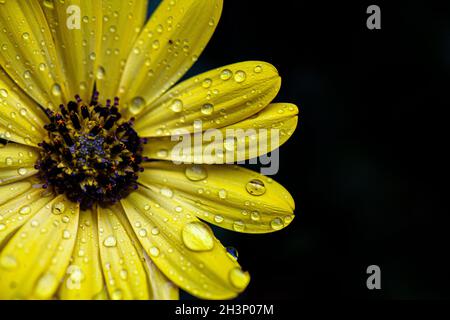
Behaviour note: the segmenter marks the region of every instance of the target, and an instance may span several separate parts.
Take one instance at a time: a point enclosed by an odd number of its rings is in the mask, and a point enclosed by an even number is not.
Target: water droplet
[[[138,232],[139,236],[144,237],[148,236],[147,235],[147,233],[146,229],[140,229]]]
[[[127,280],[128,278],[128,271],[124,269],[122,269],[119,274],[121,279],[123,280]]]
[[[208,226],[203,223],[199,222],[190,222],[183,227],[182,234],[182,239],[185,246],[189,249],[193,251],[208,251],[213,249],[214,245],[214,240],[212,234],[212,232]]]
[[[202,86],[202,87],[206,89],[206,88],[210,88],[212,84],[212,80],[208,78],[207,77],[204,81],[203,79]]]
[[[261,217],[260,218],[260,213],[257,211],[253,211],[250,216],[253,221],[259,221]]]
[[[232,247],[226,247],[227,254],[234,260],[237,261],[239,254],[238,256],[238,252],[236,248]]]
[[[0,231],[2,231],[6,229],[6,225],[2,223],[0,225]]]
[[[4,268],[2,269],[10,270],[15,269],[18,265],[18,263],[15,257],[11,255],[5,255],[0,258],[0,267]]]
[[[230,80],[233,75],[232,71],[228,69],[225,69],[221,72],[220,77],[221,79],[225,81]]]
[[[204,104],[201,108],[201,113],[205,115],[211,115],[214,111],[214,106],[212,104],[208,103],[206,104]]]
[[[117,245],[117,241],[115,237],[111,235],[112,236],[109,236],[105,239],[103,243],[105,247],[115,247]]]
[[[255,65],[254,72],[257,73],[261,73],[262,71],[262,66],[261,65],[257,65],[256,67]]]
[[[291,223],[294,217],[293,215],[289,215],[291,216],[286,216],[284,219],[284,221],[286,225]]]
[[[183,109],[183,103],[180,99],[177,99],[173,100],[170,106],[170,108],[173,112],[178,113],[182,111]]]
[[[29,33],[25,32],[22,34],[22,38],[27,41],[27,39],[28,41],[30,37]]]
[[[238,232],[243,232],[245,230],[245,226],[244,222],[240,220],[235,220],[237,221],[234,221],[233,225],[233,229]]]
[[[159,40],[154,40],[152,44],[152,48],[156,50],[159,49],[160,45],[160,44]]]
[[[111,299],[114,300],[122,300],[123,298],[123,294],[122,290],[118,289],[117,289],[113,291],[111,295]]]
[[[65,210],[65,206],[63,202],[59,202],[54,204],[52,209],[52,213],[57,215],[62,214]]]
[[[224,221],[224,218],[222,216],[218,215],[217,214],[214,218],[214,220],[216,223],[220,223]]]
[[[248,284],[250,280],[250,276],[247,272],[241,271],[243,270],[238,267],[237,267],[229,271],[229,277],[231,284],[235,287],[240,290],[244,289]]]
[[[158,228],[157,227],[153,227],[151,231],[152,235],[158,235],[160,232]]]
[[[227,191],[224,189],[220,189],[222,190],[219,190],[218,194],[220,199],[226,199],[227,197]]]
[[[22,176],[26,174],[27,174],[28,170],[25,168],[19,168],[18,170],[18,174]]]
[[[160,190],[161,195],[162,195],[168,198],[172,198],[174,194],[172,190],[168,188],[165,188],[165,187]]]
[[[234,76],[234,80],[238,83],[241,83],[245,81],[246,80],[246,76],[247,76],[245,72],[241,70],[238,71],[237,70]]]
[[[26,79],[30,79],[31,77],[31,72],[28,70],[26,70],[23,75],[24,78]]]
[[[259,196],[263,195],[266,191],[265,185],[264,184],[261,180],[257,179],[253,179],[246,184],[246,189],[250,194],[255,196]]]
[[[63,233],[63,239],[70,239],[71,235],[70,231],[68,230],[64,230]]]
[[[203,166],[199,165],[194,165],[186,167],[185,172],[186,177],[190,180],[193,181],[199,181],[203,180],[207,178],[207,172],[205,168]]]
[[[40,298],[47,298],[51,297],[54,292],[55,289],[58,284],[58,280],[53,273],[47,273],[42,276],[39,279],[35,288],[35,295]]]
[[[156,247],[151,247],[149,251],[150,255],[154,257],[158,257],[160,253],[159,249]]]
[[[272,228],[272,229],[277,230],[279,230],[283,228],[284,226],[284,224],[281,218],[276,218],[272,220],[270,224]]]
[[[4,98],[8,97],[8,91],[5,89],[0,89],[0,96],[4,97]]]
[[[10,157],[6,157],[5,159],[5,163],[7,166],[11,166],[13,163],[13,159]]]
[[[97,69],[96,76],[96,78],[100,80],[105,78],[106,73],[105,69],[101,66],[100,65]]]
[[[23,215],[27,215],[31,213],[31,207],[27,205],[25,206],[24,206],[19,210],[19,214]]]
[[[130,113],[136,114],[140,113],[144,107],[146,103],[144,98],[140,97],[134,97],[132,101],[129,110],[132,112]]]
[[[91,52],[89,55],[89,59],[93,61],[96,59],[96,53],[95,52]]]
[[[52,94],[56,97],[61,96],[62,91],[60,85],[56,83],[52,86],[51,93],[52,91]]]

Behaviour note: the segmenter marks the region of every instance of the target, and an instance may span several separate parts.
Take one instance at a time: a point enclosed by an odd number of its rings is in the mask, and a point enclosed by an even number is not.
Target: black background
[[[214,37],[189,75],[243,60],[262,60],[275,64],[283,79],[282,89],[275,101],[296,103],[300,109],[299,127],[294,135],[280,150],[281,162],[280,171],[274,178],[288,189],[296,201],[296,219],[287,229],[270,235],[247,235],[218,230],[218,237],[226,244],[238,248],[240,264],[252,274],[252,282],[240,299],[346,298],[450,298],[450,264],[447,260],[449,239],[448,180],[447,133],[450,78],[450,12],[443,2],[417,1],[366,2],[330,1],[291,1],[225,0],[224,12]],[[372,264],[380,265],[382,274],[382,290],[369,291],[366,287],[366,267]],[[366,26],[366,8],[374,3],[381,7],[382,30],[368,30]]]

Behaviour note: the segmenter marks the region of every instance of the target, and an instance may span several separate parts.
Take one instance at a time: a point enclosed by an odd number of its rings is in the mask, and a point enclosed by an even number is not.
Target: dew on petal
[[[209,227],[204,224],[200,222],[190,222],[183,227],[182,234],[182,239],[185,246],[189,249],[193,251],[208,251],[213,249],[214,245],[214,239],[211,231]]]
[[[246,189],[248,193],[255,196],[259,196],[263,195],[266,191],[265,185],[264,185],[263,181],[262,181],[258,179],[253,179],[246,184]]]
[[[117,241],[115,237],[111,235],[106,238],[105,239],[103,242],[104,246],[107,247],[115,247],[117,245]]]
[[[207,178],[207,172],[205,168],[203,166],[199,165],[194,165],[186,167],[185,172],[186,177],[190,180],[193,181],[199,181],[203,180]]]

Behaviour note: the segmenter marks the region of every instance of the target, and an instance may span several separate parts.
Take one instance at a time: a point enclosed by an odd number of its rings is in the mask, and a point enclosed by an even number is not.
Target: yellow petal
[[[59,290],[59,296],[61,299],[78,300],[103,299],[107,297],[105,285],[101,268],[100,260],[98,236],[98,230],[96,213],[91,210],[81,211],[77,237],[75,247],[72,254],[71,262],[66,271],[66,276]]]
[[[194,132],[198,132],[212,128],[220,128],[243,120],[260,111],[270,103],[279,91],[281,80],[275,67],[267,63],[255,61],[250,61],[230,65],[207,72],[182,82],[149,106],[136,121],[135,127],[141,136],[149,137],[162,136],[169,136],[175,133]]]
[[[139,183],[152,188],[163,195],[171,195],[165,199],[174,206],[178,206],[204,220],[221,227],[239,232],[250,233],[264,233],[277,231],[289,225],[294,217],[293,212],[295,205],[291,196],[285,188],[271,179],[249,170],[237,166],[227,165],[175,165],[168,162],[152,162],[144,165],[145,171],[140,174]]]
[[[79,213],[78,206],[71,202],[62,195],[57,197],[50,203],[46,205],[40,210],[17,232],[0,253],[0,299],[49,299],[54,295],[60,283],[69,262],[70,256],[74,246],[77,230]]]
[[[145,260],[147,267],[147,271],[150,283],[151,296],[153,300],[179,300],[179,290],[158,268],[152,261],[145,253]]]
[[[39,157],[39,153],[37,149],[17,144],[11,143],[4,145],[0,145],[0,185],[14,181],[20,180],[38,173],[34,166]]]
[[[65,100],[65,81],[63,77],[50,30],[38,0],[30,0],[28,1],[1,1],[0,6],[0,46],[0,64],[13,80],[30,96],[43,107],[52,107],[57,106]]]
[[[98,208],[98,215],[100,251],[102,267],[110,298],[114,300],[127,299],[149,299],[149,292],[145,270],[139,253],[130,238],[123,223],[118,216],[124,216],[123,209],[119,204],[111,208]]]
[[[100,96],[106,99],[111,99],[117,96],[120,79],[122,74],[131,49],[142,28],[145,21],[148,4],[148,0],[133,0],[129,1],[117,0],[103,0],[103,26],[101,51],[99,52],[101,64],[105,72],[105,76],[97,80],[97,89],[100,93]]]
[[[200,298],[215,299],[225,299],[234,297],[247,286],[249,279],[248,274],[242,271],[237,262],[229,257],[225,249],[215,237],[209,227],[200,221],[194,216],[187,214],[172,206],[164,197],[150,189],[140,188],[121,201],[126,214],[143,247],[157,267],[173,282],[179,287]]]
[[[259,113],[243,121],[221,128],[219,137],[214,137],[214,139],[203,139],[197,144],[195,134],[183,137],[182,148],[179,148],[181,141],[172,141],[171,137],[149,138],[147,143],[144,147],[144,155],[149,158],[153,159],[168,160],[187,163],[198,163],[215,164],[232,163],[258,157],[274,150],[286,142],[292,135],[296,128],[298,120],[297,114],[298,110],[295,105],[284,103],[275,103],[268,106]]]
[[[47,119],[43,111],[37,106],[35,102],[24,93],[21,89],[17,87],[9,76],[0,67],[0,138],[12,141],[19,143],[32,145],[36,146],[45,137],[45,131],[43,127]]]
[[[68,0],[64,1],[40,1],[54,38],[55,44],[59,59],[61,59],[67,81],[68,100],[73,100],[75,95],[79,94],[83,100],[87,101],[91,96],[96,76],[103,77],[102,72],[99,68],[99,57],[96,56],[100,53],[102,22],[102,1],[89,1]]]
[[[38,180],[33,177],[22,181],[0,186],[0,247],[6,239],[25,223],[45,205],[53,199],[52,194],[44,190],[37,184]]]
[[[194,63],[210,39],[217,25],[221,14],[223,2],[222,0],[163,0],[148,22],[135,43],[128,59],[119,89],[124,102],[128,104],[130,113],[135,115],[142,111],[144,104],[150,104],[178,81]]]

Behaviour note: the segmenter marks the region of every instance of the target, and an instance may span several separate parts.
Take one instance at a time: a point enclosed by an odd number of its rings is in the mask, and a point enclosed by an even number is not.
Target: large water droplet
[[[25,168],[19,168],[18,170],[18,174],[22,176],[26,174],[27,174],[28,170]]]
[[[212,80],[208,78],[207,77],[204,81],[203,79],[202,86],[202,87],[206,89],[211,87],[212,83]]]
[[[31,207],[27,205],[25,206],[24,206],[19,210],[19,214],[23,215],[27,215],[31,213]]]
[[[235,221],[234,220],[233,227],[233,228],[235,231],[242,232],[245,230],[245,225],[243,221],[239,220]]]
[[[105,247],[115,247],[117,245],[117,241],[115,237],[111,235],[106,238],[105,239],[103,243]]]
[[[40,298],[47,298],[51,297],[54,292],[55,289],[58,284],[58,280],[57,279],[53,273],[47,273],[42,276],[39,279],[35,288],[35,295]]]
[[[182,240],[186,247],[193,251],[208,251],[213,249],[214,245],[214,240],[212,234],[212,232],[208,226],[200,222],[190,222],[183,227],[182,234]]]
[[[221,72],[220,77],[221,79],[225,81],[230,80],[233,75],[232,71],[228,69],[225,69]]]
[[[214,111],[214,106],[212,105],[213,104],[208,103],[204,104],[201,108],[201,113],[205,115],[211,115]]]
[[[121,289],[117,289],[113,291],[111,295],[111,299],[114,300],[122,300],[123,298],[123,293]]]
[[[266,191],[265,185],[264,184],[261,180],[257,179],[253,179],[246,184],[246,189],[251,195],[258,196],[263,195]]]
[[[270,224],[272,228],[272,229],[277,230],[279,230],[283,228],[284,226],[283,220],[280,218],[276,218],[272,220]]]
[[[229,272],[229,277],[231,284],[235,287],[240,290],[244,289],[248,284],[250,280],[250,276],[248,272],[244,272],[243,270],[238,267],[236,267]]]
[[[227,197],[227,191],[224,189],[220,189],[222,190],[219,190],[218,194],[220,199],[226,199]]]
[[[245,72],[241,70],[238,71],[237,70],[234,76],[234,80],[238,83],[241,83],[245,81],[247,76]]]
[[[149,251],[150,255],[154,257],[158,257],[160,253],[159,249],[156,247],[151,247]]]
[[[4,268],[2,269],[10,270],[15,269],[18,265],[18,263],[15,257],[11,255],[5,255],[0,258],[0,267]]]
[[[259,221],[261,217],[259,212],[257,211],[253,211],[250,216],[253,221]]]
[[[165,188],[165,187],[160,190],[161,195],[162,195],[168,198],[172,198],[174,194],[172,190],[168,188]]]
[[[57,215],[62,214],[65,210],[65,206],[63,202],[57,202],[59,203],[55,203],[52,208],[52,213]]]
[[[190,180],[193,181],[199,181],[203,180],[207,178],[207,172],[205,168],[203,166],[199,165],[194,165],[186,167],[185,172],[186,177]]]
[[[129,109],[131,113],[136,114],[140,113],[144,107],[146,103],[145,104],[145,99],[141,97],[134,97],[132,101]]]
[[[182,111],[183,109],[183,103],[180,99],[177,99],[173,100],[170,106],[170,108],[173,112],[178,113]]]
[[[13,163],[13,159],[10,157],[6,157],[5,159],[5,163],[7,166],[11,166]]]
[[[239,255],[237,249],[233,247],[226,247],[227,253],[230,257],[231,258],[235,261],[237,261]]]
[[[56,83],[52,86],[51,91],[53,95],[53,96],[57,97],[61,96],[62,92],[61,88],[59,84]]]

